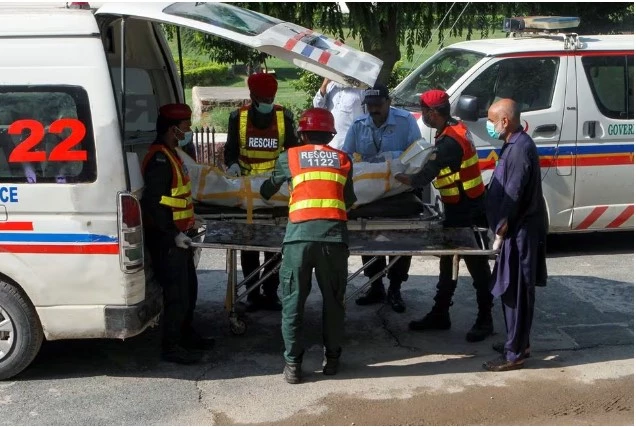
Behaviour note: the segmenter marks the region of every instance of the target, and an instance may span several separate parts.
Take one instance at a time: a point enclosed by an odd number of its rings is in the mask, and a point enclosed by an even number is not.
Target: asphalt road
[[[0,383],[0,423],[8,425],[94,424],[172,425],[195,424],[494,424],[614,424],[633,423],[633,388],[624,386],[633,382],[634,278],[634,233],[550,236],[548,268],[550,276],[548,287],[538,289],[532,343],[533,356],[523,370],[504,373],[483,372],[481,364],[495,355],[490,346],[501,339],[505,329],[499,303],[494,310],[496,335],[480,343],[467,343],[463,338],[477,314],[474,292],[464,265],[460,271],[460,281],[451,312],[452,329],[431,333],[412,333],[407,330],[408,322],[425,314],[432,305],[437,273],[437,258],[415,258],[403,294],[408,310],[403,314],[394,313],[387,306],[358,307],[351,301],[347,307],[346,341],[340,375],[328,378],[321,375],[321,303],[317,285],[310,296],[306,316],[307,350],[304,363],[305,383],[291,387],[282,380],[282,344],[279,313],[257,313],[250,315],[245,336],[231,335],[223,305],[225,290],[225,252],[205,251],[199,264],[200,292],[196,322],[197,329],[217,338],[217,345],[201,365],[185,367],[160,361],[157,327],[127,341],[91,340],[46,342],[33,364],[17,378]],[[512,410],[501,404],[492,406],[481,416],[475,417],[488,401],[513,402],[513,396],[522,403],[532,395],[545,397],[529,406],[551,417],[546,420]],[[421,415],[410,402],[417,402],[429,415]],[[350,270],[358,269],[359,259],[350,258]],[[536,390],[535,394],[516,393],[520,390]],[[586,401],[610,403],[583,405]],[[360,280],[351,286],[350,292],[361,284]]]

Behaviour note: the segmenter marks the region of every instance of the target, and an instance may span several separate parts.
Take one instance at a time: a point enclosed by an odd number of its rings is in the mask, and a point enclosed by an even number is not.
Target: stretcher
[[[374,257],[348,277],[348,284],[357,277],[380,256],[394,256],[383,270],[346,297],[347,301],[369,287],[371,283],[386,274],[389,268],[395,264],[401,256],[453,256],[453,277],[457,279],[460,257],[473,255],[492,256],[497,252],[488,248],[484,237],[488,230],[479,228],[442,228],[442,215],[435,207],[421,202],[417,197],[410,193],[385,199],[379,204],[384,215],[374,215],[373,206],[357,211],[350,211],[348,224],[350,256],[366,255]],[[192,246],[196,248],[226,250],[226,271],[228,275],[225,306],[229,314],[230,329],[234,334],[243,335],[247,327],[244,318],[244,310],[241,302],[249,293],[277,271],[282,261],[282,256],[272,257],[251,274],[238,282],[237,250],[246,250],[281,253],[287,218],[286,210],[274,209],[252,213],[248,223],[244,212],[225,209],[217,210],[196,208],[197,214],[206,220],[205,229],[194,238]],[[274,266],[268,273],[248,286],[261,271],[270,266]],[[394,213],[390,206],[397,206]]]

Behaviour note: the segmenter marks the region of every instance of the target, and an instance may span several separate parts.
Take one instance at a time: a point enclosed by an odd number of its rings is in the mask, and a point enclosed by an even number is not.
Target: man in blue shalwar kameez
[[[490,229],[495,233],[494,248],[500,250],[493,272],[491,291],[494,297],[501,297],[507,333],[505,344],[492,346],[503,353],[500,357],[485,363],[484,368],[490,371],[504,371],[522,368],[530,348],[530,334],[533,318],[535,295],[535,286],[545,286],[547,275],[545,255],[546,226],[545,221],[545,211],[541,183],[541,173],[537,148],[533,140],[521,127],[519,106],[512,99],[502,99],[491,106],[488,112],[487,130],[490,136],[504,141],[497,164],[487,191],[487,210]]]

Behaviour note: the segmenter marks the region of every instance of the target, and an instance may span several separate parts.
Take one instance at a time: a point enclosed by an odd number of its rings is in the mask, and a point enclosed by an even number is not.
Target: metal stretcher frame
[[[394,256],[384,269],[371,278],[347,297],[348,301],[367,288],[376,280],[384,276],[401,256],[453,256],[453,278],[457,280],[460,256],[493,256],[498,252],[487,248],[482,234],[488,230],[477,228],[442,228],[439,221],[424,221],[419,224],[419,228],[394,229],[378,229],[370,228],[349,230],[349,253],[355,256],[367,255],[374,257],[347,278],[348,283],[358,276],[380,256]],[[228,276],[225,307],[229,313],[230,329],[234,334],[241,335],[247,330],[242,311],[238,308],[238,302],[272,275],[277,273],[282,261],[280,256],[273,257],[258,267],[255,271],[239,282],[237,278],[237,251],[244,250],[281,253],[285,227],[277,224],[248,224],[241,222],[214,220],[207,220],[206,230],[193,238],[192,247],[206,249],[226,249],[226,269]],[[273,264],[274,268],[250,286],[245,286],[264,269]],[[246,289],[239,293],[240,288]]]

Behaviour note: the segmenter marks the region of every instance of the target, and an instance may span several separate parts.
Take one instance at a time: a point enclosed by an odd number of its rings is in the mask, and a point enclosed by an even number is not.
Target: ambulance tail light
[[[144,268],[144,253],[143,230],[140,204],[136,197],[129,193],[119,193],[118,198],[118,221],[119,243],[120,266],[123,272],[128,273],[134,273]]]

